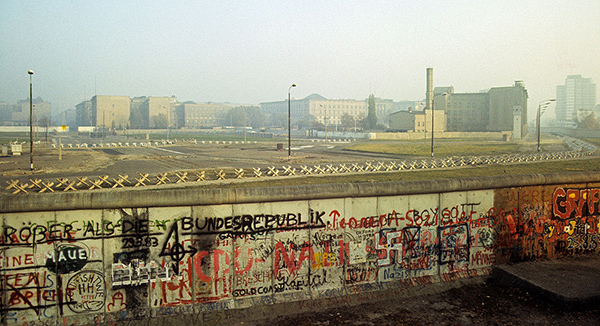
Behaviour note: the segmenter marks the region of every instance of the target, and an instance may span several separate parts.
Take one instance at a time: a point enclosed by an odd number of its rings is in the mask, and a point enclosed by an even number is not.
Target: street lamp
[[[247,111],[245,106],[243,106],[244,110],[244,143],[248,142],[247,141]]]
[[[435,157],[434,156],[434,99],[432,99],[432,105],[431,110],[432,116],[431,120],[432,124],[431,137],[431,158]]]
[[[33,165],[33,114],[32,93],[32,75],[34,74],[33,70],[29,70],[28,73],[30,76],[30,169],[32,172],[34,168]]]
[[[296,84],[292,84],[288,89],[288,160],[291,160],[291,98],[290,96],[291,88],[296,87]]]
[[[170,120],[170,104],[168,108],[167,106],[167,132],[166,136],[167,140],[167,144],[169,141],[169,136]],[[162,108],[164,109],[165,107],[163,106]]]
[[[540,139],[540,121],[542,113],[542,108],[545,110],[550,104],[552,102],[556,101],[556,99],[550,99],[539,102],[537,114],[537,152],[541,152]]]
[[[434,115],[435,99],[435,95],[433,99],[432,97],[432,105],[431,109],[432,117],[432,121],[431,140],[431,156],[433,159],[434,155],[434,119],[435,113]],[[445,97],[448,94],[446,93],[440,94]]]
[[[324,114],[325,132],[325,143],[329,142],[328,141],[327,132],[328,131],[327,128],[327,111],[325,107],[321,104],[321,108],[324,109]]]

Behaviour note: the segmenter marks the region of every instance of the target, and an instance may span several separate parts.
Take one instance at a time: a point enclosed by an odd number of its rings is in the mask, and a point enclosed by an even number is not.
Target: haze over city
[[[343,1],[307,1],[297,2],[259,1],[173,1],[30,2],[7,0],[0,2],[0,100],[13,103],[29,97],[29,69],[33,70],[33,97],[41,97],[51,103],[53,112],[61,112],[94,95],[159,96],[177,96],[178,101],[252,103],[286,99],[288,85],[297,84],[291,95],[299,99],[316,92],[328,98],[364,99],[369,95],[396,100],[419,100],[425,97],[425,68],[434,68],[434,86],[454,86],[457,92],[475,92],[493,87],[513,85],[515,80],[522,80],[529,93],[530,121],[539,101],[556,96],[556,85],[563,84],[567,75],[578,74],[600,83],[600,22],[600,2],[596,0],[572,2],[555,0],[541,1],[411,1],[373,1],[354,3]]]

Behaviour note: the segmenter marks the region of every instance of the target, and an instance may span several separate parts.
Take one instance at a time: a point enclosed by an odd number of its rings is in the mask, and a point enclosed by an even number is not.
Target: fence
[[[18,180],[9,180],[4,190],[16,194],[39,193],[61,191],[73,191],[112,188],[149,186],[232,179],[281,177],[353,173],[367,173],[450,168],[496,164],[502,164],[572,159],[593,155],[597,148],[593,145],[586,142],[566,136],[559,136],[571,151],[555,152],[542,152],[530,154],[521,154],[486,156],[460,157],[449,157],[441,159],[390,161],[382,161],[358,163],[349,163],[314,165],[284,166],[280,167],[272,166],[264,168],[257,167],[245,169],[203,169],[199,170],[167,172],[154,175],[147,173],[140,173],[136,176],[123,175],[113,176],[104,175],[93,178],[83,176],[73,179],[65,178],[45,179],[35,178],[25,182]],[[154,141],[155,146],[172,144],[173,141]],[[152,146],[152,142],[143,142],[132,146]],[[112,144],[106,146],[122,146],[121,142]],[[92,147],[99,146],[93,143]]]

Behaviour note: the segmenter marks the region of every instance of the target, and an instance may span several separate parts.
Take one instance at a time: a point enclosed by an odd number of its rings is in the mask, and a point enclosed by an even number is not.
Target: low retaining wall
[[[490,274],[492,265],[505,262],[551,258],[579,253],[600,251],[600,173],[570,173],[557,175],[535,175],[407,182],[336,184],[262,188],[222,188],[208,189],[197,187],[110,190],[18,196],[0,196],[2,227],[0,238],[2,324],[94,324],[143,319],[187,321],[219,324],[235,315],[241,318],[263,316],[267,306],[273,314],[288,309],[305,309],[415,293],[433,284],[441,288]]]
[[[504,141],[511,140],[513,132],[511,131],[487,132],[455,132],[443,131],[437,132],[437,130],[433,136],[437,139],[466,138],[478,138],[502,140]],[[422,132],[391,132],[387,133],[369,133],[369,139],[386,140],[411,140],[430,139],[431,135],[431,132],[424,133]]]

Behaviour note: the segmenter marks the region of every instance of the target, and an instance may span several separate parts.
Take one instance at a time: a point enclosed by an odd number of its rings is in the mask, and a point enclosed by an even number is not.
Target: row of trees
[[[600,129],[600,123],[593,112],[589,112],[588,114],[582,117],[578,123],[578,128],[581,129]]]
[[[346,113],[346,114],[342,115],[341,120],[339,127],[342,131],[346,131],[365,130],[365,123],[366,119],[363,117],[355,117],[350,115]],[[313,121],[310,128],[316,130],[323,131],[326,129],[325,124],[317,121]],[[337,128],[333,125],[328,125],[329,130]]]

